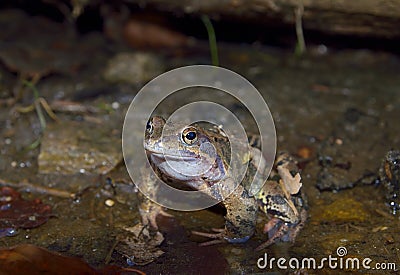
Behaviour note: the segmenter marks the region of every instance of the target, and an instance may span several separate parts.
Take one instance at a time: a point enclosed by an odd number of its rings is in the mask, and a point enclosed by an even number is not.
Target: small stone
[[[85,121],[63,121],[63,123],[49,123],[43,135],[40,152],[38,159],[39,173],[44,174],[105,174],[118,164],[122,158],[122,153],[120,147],[120,137],[116,135],[110,135],[113,126],[107,125],[100,127],[92,123]]]
[[[111,105],[111,107],[115,110],[119,109],[120,105],[119,102],[113,102]]]
[[[109,207],[110,207],[114,206],[115,202],[113,200],[109,199],[108,198],[105,202],[105,205]]]
[[[338,145],[342,145],[343,144],[343,140],[339,138],[338,137],[335,141],[336,144]]]
[[[140,84],[148,81],[162,73],[164,70],[164,65],[160,58],[154,54],[137,52],[138,53],[132,53],[127,52],[123,53],[119,53],[114,57],[110,59],[106,68],[103,74],[104,79],[110,82],[115,83],[119,83]]]

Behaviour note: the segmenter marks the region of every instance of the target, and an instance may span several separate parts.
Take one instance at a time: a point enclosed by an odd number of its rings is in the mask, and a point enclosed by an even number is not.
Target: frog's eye
[[[196,129],[192,127],[187,127],[189,128],[184,129],[182,133],[182,138],[183,142],[189,145],[191,145],[197,141],[197,133]]]
[[[153,126],[152,119],[151,119],[147,122],[146,126],[146,130],[148,134],[152,134],[153,132],[154,127]]]

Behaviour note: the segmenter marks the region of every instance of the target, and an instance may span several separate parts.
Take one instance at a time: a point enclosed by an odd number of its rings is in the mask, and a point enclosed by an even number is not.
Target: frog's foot
[[[294,242],[297,236],[301,229],[304,225],[307,218],[307,212],[303,209],[300,214],[301,219],[299,223],[295,224],[286,223],[281,220],[277,218],[272,218],[264,227],[264,233],[268,233],[269,239],[265,242],[256,248],[256,252],[257,251],[261,250],[271,245],[280,240],[286,242]]]
[[[225,228],[220,229],[212,228],[212,232],[213,231],[217,233],[209,233],[196,231],[192,231],[192,234],[208,238],[215,239],[213,240],[201,243],[200,246],[206,246],[224,243],[243,243],[247,241],[250,237],[251,236],[247,236],[242,238],[229,238],[227,232]]]
[[[264,226],[263,232],[265,233],[269,233],[270,232],[274,229],[277,224],[281,222],[281,220],[277,218],[273,218],[269,220]]]
[[[165,212],[161,206],[155,204],[151,204],[146,207],[140,207],[139,211],[142,219],[142,224],[145,226],[149,225],[153,228],[157,230],[158,230],[158,227],[156,219],[158,215],[161,215],[167,217],[172,217],[174,216],[170,214],[166,212]]]
[[[272,218],[264,227],[264,233],[268,233],[269,239],[265,242],[256,248],[256,252],[263,249],[273,244],[279,240],[285,238],[288,233],[289,233],[290,229],[288,224],[282,221],[277,218]],[[285,239],[285,241],[291,241],[286,239]],[[295,237],[296,236],[294,236],[293,241]]]

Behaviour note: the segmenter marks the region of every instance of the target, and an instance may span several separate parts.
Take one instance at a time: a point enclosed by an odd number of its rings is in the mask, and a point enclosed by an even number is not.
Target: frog
[[[386,196],[387,204],[389,205],[391,213],[395,215],[399,214],[400,210],[400,151],[396,150],[390,150],[386,155],[383,160],[381,166],[379,170],[379,182],[385,186],[386,190]]]
[[[248,168],[242,181],[233,185],[234,189],[224,190],[225,186],[232,186],[232,182],[236,180],[229,168],[231,156],[226,152],[229,152],[230,140],[220,127],[203,127],[197,124],[181,127],[172,127],[174,131],[163,136],[163,131],[166,121],[160,116],[154,116],[147,122],[144,143],[146,154],[153,169],[163,180],[177,182],[192,189],[207,193],[207,195],[222,199],[221,203],[226,210],[225,225],[223,229],[215,229],[211,232],[192,231],[192,234],[211,239],[202,243],[203,246],[224,243],[244,243],[254,235],[256,228],[257,216],[260,210],[270,219],[264,226],[264,233],[268,234],[268,240],[259,246],[259,250],[269,246],[279,241],[289,241],[293,242],[307,219],[307,213],[304,201],[304,195],[301,189],[301,178],[294,160],[287,152],[279,153],[274,166],[275,168],[268,181],[256,183],[262,188],[255,193],[250,192],[249,184],[253,181],[265,181],[264,173],[268,173],[265,160],[259,148],[244,144],[248,149],[248,153],[240,156],[242,163],[247,164]],[[142,202],[139,208],[143,224],[149,224],[157,230],[156,216],[161,215],[168,215],[161,206],[147,199]],[[193,161],[202,158],[203,162],[198,165],[190,166],[190,169],[199,169],[199,171],[191,171],[193,176],[180,174],[168,165],[167,159],[175,161]],[[202,157],[201,146],[211,143],[215,150],[212,157]],[[156,193],[157,187],[148,181],[149,189]],[[220,188],[209,189],[217,183],[219,184]],[[261,171],[260,176],[256,177],[257,171]],[[211,168],[204,169],[205,165]]]

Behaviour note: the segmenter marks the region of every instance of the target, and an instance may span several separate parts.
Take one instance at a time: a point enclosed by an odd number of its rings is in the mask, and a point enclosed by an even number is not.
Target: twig
[[[11,182],[1,179],[0,180],[0,185],[2,185],[12,187],[18,189],[22,188],[25,189],[29,189],[30,192],[37,193],[45,194],[58,197],[65,198],[72,198],[72,199],[76,197],[76,194],[68,192],[68,191],[51,188],[45,187],[30,183],[22,181],[23,182],[15,183]]]
[[[117,237],[116,239],[109,251],[105,259],[105,263],[106,265],[110,263],[112,256],[112,254],[116,247],[119,242],[119,240]]]
[[[366,228],[359,226],[353,225],[355,224],[348,223],[347,225],[350,227],[360,231],[365,231],[366,229]]]
[[[381,211],[383,210],[377,208],[376,210],[375,208],[375,212],[382,216],[392,220],[395,219],[393,218],[395,217],[390,214],[384,211]]]

